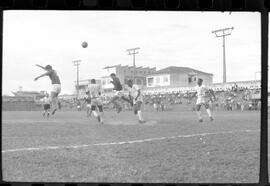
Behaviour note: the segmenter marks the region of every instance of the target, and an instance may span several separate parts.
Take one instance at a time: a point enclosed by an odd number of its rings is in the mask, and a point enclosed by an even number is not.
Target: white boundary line
[[[200,133],[196,134],[182,135],[166,137],[151,138],[147,139],[139,140],[133,140],[129,141],[115,142],[99,143],[93,144],[73,145],[67,146],[47,146],[43,147],[27,148],[10,149],[6,150],[2,150],[2,153],[14,152],[31,151],[53,150],[58,149],[69,149],[84,148],[94,146],[101,146],[118,145],[129,144],[138,143],[142,143],[146,142],[163,140],[170,139],[181,138],[185,138],[201,136],[215,135],[222,134],[228,134],[246,132],[246,133],[251,132],[258,132],[261,130],[259,129],[255,130],[241,130],[231,131],[227,131],[212,133]]]

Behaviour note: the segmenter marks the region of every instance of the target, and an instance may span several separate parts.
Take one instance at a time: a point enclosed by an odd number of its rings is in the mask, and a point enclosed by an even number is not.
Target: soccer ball
[[[87,42],[83,42],[82,45],[83,48],[87,48],[88,44]]]

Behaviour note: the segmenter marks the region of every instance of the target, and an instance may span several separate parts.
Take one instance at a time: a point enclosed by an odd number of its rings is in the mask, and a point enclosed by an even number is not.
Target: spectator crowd
[[[234,84],[229,87],[209,87],[213,91],[215,95],[215,99],[209,95],[206,95],[206,99],[208,102],[212,110],[232,111],[237,110],[243,111],[248,110],[260,110],[261,106],[260,96],[261,92],[261,88],[257,86],[241,87],[236,84]],[[196,97],[193,97],[195,91],[194,88],[176,88],[170,89],[160,88],[153,90],[143,89],[142,92],[144,103],[144,110],[164,111],[173,109],[177,105],[184,105],[191,109],[195,109]],[[63,109],[72,109],[81,110],[85,108],[85,98],[78,99],[74,98],[66,100],[60,100]],[[102,98],[105,109],[113,109],[113,105],[108,103],[113,95],[103,95]],[[127,103],[123,101],[124,108],[127,110],[132,110],[131,106]]]

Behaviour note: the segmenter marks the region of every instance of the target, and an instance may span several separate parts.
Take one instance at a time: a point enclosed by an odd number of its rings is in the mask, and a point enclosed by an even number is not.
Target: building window
[[[124,84],[127,84],[128,83],[128,79],[126,77],[124,80]]]
[[[168,77],[166,76],[163,77],[163,82],[166,83],[168,82]]]
[[[140,79],[137,79],[137,85],[141,85],[142,83]]]
[[[190,77],[188,77],[188,83],[191,83],[192,82],[192,78]]]
[[[156,83],[159,84],[160,82],[160,77],[157,77],[156,79]]]
[[[102,80],[102,85],[105,85],[106,84],[106,80]]]
[[[196,77],[194,77],[194,81],[196,81]]]
[[[148,87],[149,86],[153,86],[153,78],[147,78]]]

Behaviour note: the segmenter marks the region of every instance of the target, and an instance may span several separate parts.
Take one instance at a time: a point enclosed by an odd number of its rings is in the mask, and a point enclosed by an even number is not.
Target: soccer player
[[[91,79],[91,83],[88,87],[90,96],[91,96],[91,109],[93,114],[96,119],[97,117],[98,123],[99,121],[102,125],[103,123],[103,114],[104,116],[102,103],[101,96],[101,86],[97,84],[95,79]]]
[[[112,83],[114,86],[113,90],[115,91],[115,95],[113,97],[110,102],[112,102],[116,108],[117,109],[117,113],[120,113],[122,111],[122,107],[118,101],[120,99],[124,100],[125,101],[126,101],[132,105],[133,104],[129,99],[124,96],[123,92],[123,88],[118,77],[117,78],[116,74],[112,73],[111,75],[110,73],[110,77],[112,78],[111,84]]]
[[[88,91],[86,92],[87,96],[85,99],[84,104],[86,103],[86,107],[87,109],[86,114],[87,112],[87,117],[90,117],[92,113],[91,106],[91,99],[90,92]]]
[[[77,99],[77,104],[76,102],[77,106],[77,110],[80,111],[81,111],[81,104],[79,99]]]
[[[209,108],[209,104],[205,101],[206,92],[208,92],[214,96],[212,97],[215,97],[212,91],[210,91],[203,85],[202,84],[203,81],[200,77],[197,82],[197,84],[195,88],[195,92],[196,91],[193,96],[193,97],[197,94],[196,108],[196,112],[198,116],[199,120],[199,122],[203,122],[203,121],[200,110],[202,105],[204,105],[208,114],[209,117],[212,122],[213,120],[213,118],[211,112]]]
[[[49,94],[46,94],[44,98],[42,99],[43,103],[44,110],[42,115],[43,115],[44,118],[46,114],[48,118],[50,115],[50,103]]]
[[[132,80],[128,80],[129,94],[131,100],[133,100],[133,108],[134,114],[138,116],[139,120],[139,123],[145,123],[145,122],[142,116],[141,107],[143,101],[141,91],[139,87],[135,84],[133,84]]]
[[[37,64],[35,65],[41,68],[46,71],[45,73],[39,76],[34,79],[36,81],[40,78],[48,75],[51,80],[52,85],[51,96],[52,107],[53,111],[52,110],[52,115],[54,115],[57,109],[58,105],[58,96],[61,91],[61,84],[59,76],[58,76],[56,71],[53,69],[51,65],[47,65],[44,67],[40,65]]]

